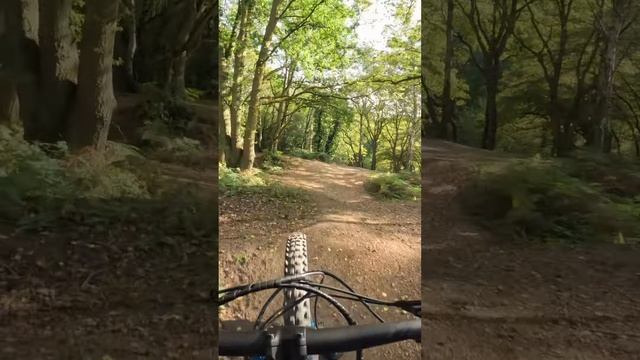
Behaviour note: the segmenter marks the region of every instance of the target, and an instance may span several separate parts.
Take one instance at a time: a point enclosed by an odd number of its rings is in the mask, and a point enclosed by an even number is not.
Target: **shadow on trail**
[[[216,194],[200,189],[194,189],[199,201],[186,194],[169,193],[154,199],[80,200],[63,202],[50,199],[44,207],[24,209],[34,215],[24,218],[17,213],[24,231],[17,231],[14,224],[0,225],[0,288],[0,336],[3,340],[0,358],[75,359],[98,358],[212,358],[217,312],[208,296],[215,278],[218,255],[216,251],[217,221]]]
[[[634,334],[640,333],[640,248],[631,245],[587,244],[576,246],[547,245],[521,241],[516,242],[497,237],[490,229],[480,228],[463,215],[456,197],[472,174],[468,167],[479,159],[487,159],[482,149],[469,157],[470,148],[426,139],[423,149],[423,199],[422,292],[425,315],[423,319],[423,359],[550,359],[554,358],[597,359],[635,359],[640,351],[640,343]],[[446,185],[449,191],[428,191]]]

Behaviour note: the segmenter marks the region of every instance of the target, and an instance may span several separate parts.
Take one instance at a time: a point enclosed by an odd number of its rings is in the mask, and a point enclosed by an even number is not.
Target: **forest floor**
[[[80,359],[84,360],[153,359],[216,359],[215,343],[217,310],[209,297],[209,292],[215,285],[217,253],[212,239],[183,236],[169,236],[140,224],[121,226],[79,226],[61,227],[38,233],[19,233],[14,224],[0,224],[0,359]],[[216,171],[202,172],[176,165],[158,164],[165,178],[181,183],[205,183],[202,192],[215,199]],[[211,221],[216,221],[215,214],[211,214]]]
[[[419,298],[420,266],[420,204],[416,201],[382,201],[371,196],[364,190],[363,183],[373,172],[357,168],[287,157],[284,171],[279,175],[270,175],[285,185],[303,190],[307,197],[298,201],[262,197],[258,195],[236,195],[220,197],[220,287],[229,286],[276,278],[283,275],[284,251],[287,235],[298,230],[307,234],[310,263],[310,270],[323,269],[334,273],[345,280],[360,293],[381,299]],[[268,294],[257,294],[233,302],[219,313],[223,328],[235,320],[254,320]],[[364,351],[366,359],[419,359],[420,345],[413,342],[404,342]],[[318,316],[321,327],[344,325],[338,315],[322,305]],[[345,303],[359,324],[372,323],[376,321],[361,305]],[[389,321],[411,319],[411,315],[391,309],[378,309],[382,317]]]
[[[632,245],[592,244],[576,246],[547,245],[509,241],[497,238],[489,229],[479,227],[463,214],[457,201],[458,192],[473,175],[472,168],[482,162],[509,161],[510,157],[437,140],[423,139],[423,208],[422,229],[424,236],[422,247],[423,359],[497,360],[508,359],[637,359],[640,352],[640,248]]]

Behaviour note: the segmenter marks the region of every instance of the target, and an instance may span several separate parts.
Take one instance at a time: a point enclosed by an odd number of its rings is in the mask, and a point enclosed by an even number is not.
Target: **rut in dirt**
[[[301,214],[286,211],[288,204],[275,203],[269,208],[248,208],[240,219],[238,204],[247,199],[228,197],[221,200],[220,244],[221,254],[220,278],[222,284],[229,285],[264,280],[282,276],[285,244],[288,234],[299,230],[308,236],[309,270],[323,269],[332,272],[347,281],[357,292],[382,299],[420,299],[420,204],[416,201],[384,201],[373,197],[364,190],[364,182],[373,172],[363,169],[295,158],[287,158],[286,171],[281,175],[271,175],[284,185],[304,190],[309,196],[309,201],[301,205],[311,211]],[[268,293],[233,303],[221,312],[221,320],[254,319]],[[367,359],[386,359],[393,358],[416,359],[420,357],[419,344],[405,342],[365,351]],[[343,325],[337,314],[327,308],[320,307],[319,319],[324,327]],[[359,325],[376,321],[360,305],[346,302]],[[398,312],[394,309],[379,309],[379,313],[388,321],[399,321],[413,318],[407,314]],[[241,221],[248,218],[257,220]]]

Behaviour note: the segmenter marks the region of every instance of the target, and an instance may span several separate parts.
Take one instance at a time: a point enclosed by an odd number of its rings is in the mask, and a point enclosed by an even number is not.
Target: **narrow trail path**
[[[393,202],[376,199],[366,193],[362,184],[372,172],[367,170],[288,157],[284,175],[272,176],[285,185],[302,189],[308,193],[311,201],[302,205],[312,211],[300,217],[291,212],[282,213],[282,208],[265,209],[270,215],[255,209],[247,209],[246,217],[259,219],[245,222],[235,214],[239,211],[233,206],[234,199],[224,199],[221,204],[220,250],[221,256],[220,278],[222,284],[263,280],[282,276],[284,248],[288,233],[301,231],[307,234],[309,245],[310,269],[322,269],[334,272],[361,293],[380,298],[393,299],[404,297],[415,299],[420,298],[420,204],[416,202]],[[409,342],[364,351],[367,359],[419,359],[420,345]],[[231,305],[221,313],[222,320],[254,319],[267,294]],[[325,307],[320,307],[319,316],[325,327],[341,324],[337,315]],[[376,320],[364,311],[362,306],[355,304],[349,307],[358,323],[372,323]],[[388,321],[408,319],[411,315],[399,313],[395,309],[380,309],[379,314]]]
[[[472,167],[482,162],[510,161],[511,157],[435,140],[423,139],[423,209],[422,230],[425,238],[422,244],[423,359],[495,360],[533,359],[637,359],[640,350],[640,248],[605,244],[594,244],[571,247],[518,243],[496,238],[488,229],[480,228],[464,216],[456,200],[458,192],[472,176]]]

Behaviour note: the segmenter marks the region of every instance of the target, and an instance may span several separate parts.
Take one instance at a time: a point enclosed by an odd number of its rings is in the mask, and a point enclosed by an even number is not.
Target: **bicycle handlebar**
[[[420,319],[399,322],[331,328],[314,329],[308,328],[304,329],[306,334],[306,345],[307,353],[311,355],[320,354],[343,353],[388,344],[405,340],[415,340],[420,342],[421,336],[421,326]],[[267,350],[273,346],[273,334],[263,330],[237,332],[233,331],[221,331],[219,339],[219,354],[225,356],[257,356],[264,355]]]

